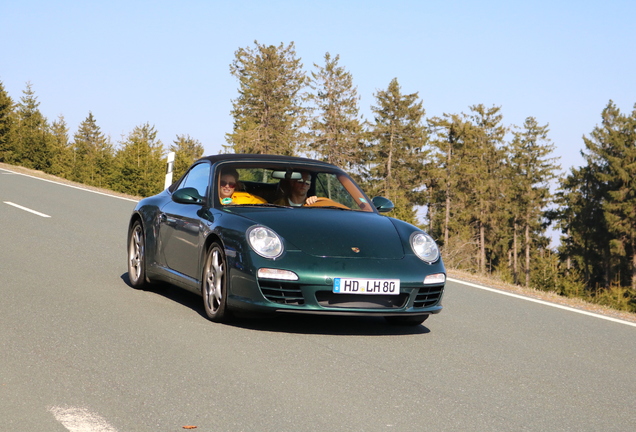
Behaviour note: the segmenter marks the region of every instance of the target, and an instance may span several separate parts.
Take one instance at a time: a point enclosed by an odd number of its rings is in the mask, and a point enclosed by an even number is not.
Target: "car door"
[[[192,167],[174,192],[184,188],[195,188],[203,199],[201,203],[195,203],[185,204],[172,201],[162,206],[159,218],[159,232],[160,246],[164,260],[168,268],[183,275],[196,279],[201,277],[199,269],[201,232],[203,228],[202,222],[199,216],[204,206],[207,205],[210,180],[210,163],[203,162]]]

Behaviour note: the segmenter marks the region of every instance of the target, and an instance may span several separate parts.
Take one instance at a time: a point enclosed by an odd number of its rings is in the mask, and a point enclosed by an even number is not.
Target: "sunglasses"
[[[236,187],[236,183],[234,182],[227,182],[223,180],[220,180],[220,186],[222,187],[226,187],[226,186],[232,189],[233,189]]]
[[[297,182],[295,183],[302,184],[311,185],[311,180],[297,179],[299,180],[294,180]]]

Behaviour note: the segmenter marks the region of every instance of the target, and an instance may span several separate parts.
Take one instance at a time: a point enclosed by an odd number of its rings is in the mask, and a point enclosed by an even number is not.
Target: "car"
[[[156,282],[167,283],[201,295],[206,316],[214,322],[226,322],[237,312],[259,314],[263,312],[372,316],[384,317],[390,324],[419,325],[431,315],[441,312],[446,273],[438,246],[432,237],[418,227],[383,214],[393,209],[393,204],[388,198],[376,197],[371,200],[347,173],[334,165],[312,159],[288,156],[240,154],[222,154],[202,158],[194,162],[182,177],[161,193],[138,201],[130,219],[127,240],[127,261],[129,282],[134,288],[146,289]],[[297,206],[284,199],[295,182],[308,189],[306,205]],[[232,197],[221,198],[222,188],[235,188]],[[236,178],[224,177],[231,172]]]

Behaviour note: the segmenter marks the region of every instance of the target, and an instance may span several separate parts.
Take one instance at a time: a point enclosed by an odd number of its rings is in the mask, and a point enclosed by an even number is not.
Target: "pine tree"
[[[27,87],[23,92],[23,96],[17,106],[17,117],[18,121],[17,128],[16,157],[16,162],[25,167],[43,171],[47,171],[50,165],[51,151],[50,147],[52,142],[50,135],[46,118],[39,111],[39,103],[30,83],[27,83]]]
[[[634,179],[636,175],[636,108],[631,116],[623,115],[611,100],[602,112],[602,123],[594,128],[588,137],[583,137],[586,149],[583,153],[586,165],[572,171],[563,182],[559,195],[560,199],[559,223],[563,234],[560,250],[567,263],[567,269],[572,268],[580,273],[590,292],[594,295],[604,295],[597,288],[611,290],[618,285],[631,286],[632,297],[636,292],[634,285],[634,274],[636,266],[634,252],[634,241],[636,226],[636,185]]]
[[[471,227],[471,216],[467,210],[469,201],[471,197],[470,191],[473,186],[466,172],[469,165],[466,161],[469,156],[467,143],[474,134],[472,130],[473,126],[465,114],[444,114],[442,118],[436,117],[429,119],[428,124],[433,134],[430,144],[434,151],[432,155],[427,182],[427,189],[431,191],[429,205],[429,217],[432,227],[431,232],[435,237],[439,238],[443,248],[445,259],[449,264],[457,268],[472,269],[472,263],[476,255],[475,244]]]
[[[306,110],[302,105],[301,91],[307,82],[307,78],[297,57],[293,42],[285,47],[282,43],[278,46],[271,46],[262,45],[255,41],[255,48],[240,48],[235,54],[235,59],[230,66],[231,74],[239,80],[239,97],[233,101],[232,115],[234,119],[233,132],[226,135],[227,143],[224,149],[238,153],[248,153],[293,155],[305,145],[302,129],[306,122]]]
[[[610,243],[611,235],[604,216],[603,203],[606,193],[606,185],[598,181],[596,174],[598,168],[592,164],[578,168],[572,168],[570,173],[561,183],[561,187],[557,197],[559,205],[557,218],[558,224],[563,234],[559,250],[563,260],[567,261],[566,270],[578,272],[589,289],[599,286],[609,286],[609,272]]]
[[[397,79],[393,79],[387,89],[376,93],[377,106],[372,107],[375,119],[369,134],[371,140],[370,149],[370,170],[368,179],[370,188],[375,194],[382,195],[392,200],[396,207],[393,216],[412,223],[417,223],[414,205],[424,205],[425,161],[428,151],[425,147],[427,143],[427,133],[422,121],[425,113],[417,93],[403,95]]]
[[[193,162],[202,157],[204,150],[203,145],[197,140],[187,135],[178,135],[170,149],[171,152],[175,152],[175,156],[173,174],[173,179],[179,179],[193,163]]]
[[[359,115],[357,90],[353,85],[353,79],[351,74],[338,64],[339,56],[332,58],[330,54],[325,53],[325,66],[314,65],[318,70],[311,73],[312,79],[310,85],[314,92],[311,97],[314,103],[316,113],[311,121],[310,128],[312,136],[309,146],[317,158],[351,171],[356,167],[361,166],[362,158],[361,152],[363,137],[363,130]]]
[[[80,125],[78,130],[74,136],[74,140],[72,144],[72,162],[71,179],[75,181],[89,185],[100,187],[109,187],[112,170],[113,156],[113,149],[111,143],[104,135],[97,124],[91,111],[88,116]]]
[[[556,159],[549,157],[555,148],[548,138],[548,125],[539,126],[534,117],[528,117],[524,123],[523,129],[512,132],[514,136],[509,150],[509,166],[511,175],[510,190],[506,193],[512,198],[510,202],[515,205],[512,210],[514,239],[513,254],[515,263],[513,271],[515,283],[518,283],[517,252],[517,227],[522,230],[524,237],[525,265],[525,285],[529,287],[531,266],[530,257],[535,233],[541,233],[543,229],[541,222],[542,215],[551,198],[550,182],[556,178],[560,167],[555,164]]]
[[[73,156],[73,150],[69,142],[69,131],[64,118],[61,114],[57,120],[52,123],[51,128],[52,141],[51,154],[51,162],[49,172],[54,175],[69,178],[71,177]]]
[[[472,113],[470,117],[472,124],[471,132],[466,141],[467,148],[467,156],[465,160],[466,174],[467,178],[472,184],[471,190],[473,203],[470,207],[473,211],[472,217],[476,232],[476,238],[479,250],[478,255],[478,264],[480,273],[485,273],[487,264],[487,246],[492,244],[493,230],[497,225],[495,220],[500,219],[501,178],[503,173],[503,154],[501,149],[507,128],[501,124],[502,118],[499,107],[487,108],[480,104],[470,107]]]
[[[439,221],[435,224],[438,228],[439,236],[443,241],[443,245],[448,245],[451,232],[452,216],[456,216],[453,210],[456,198],[460,192],[459,185],[464,177],[461,175],[462,159],[467,132],[472,125],[456,114],[451,115],[445,114],[442,118],[436,117],[429,119],[429,127],[433,132],[433,137],[430,141],[431,146],[436,150],[433,155],[434,168],[430,170],[430,178],[436,178],[438,187],[435,201],[444,211],[437,216]]]
[[[117,152],[115,156],[115,173],[113,177],[113,188],[118,191],[133,195],[145,197],[160,193],[164,186],[165,175],[164,150],[161,141],[156,139],[157,133],[154,127],[147,123],[135,128],[121,144],[121,148]]]
[[[13,163],[15,162],[15,121],[15,105],[12,99],[6,91],[1,80],[0,83],[0,162]]]
[[[590,138],[584,138],[585,144],[589,152],[586,156],[588,163],[593,163],[598,167],[596,174],[598,181],[606,185],[606,194],[603,204],[604,215],[609,229],[612,233],[615,240],[614,247],[618,255],[630,254],[631,279],[630,284],[632,288],[636,290],[636,105],[631,116],[623,115],[611,100],[602,113],[603,122],[601,127],[597,127],[591,134]]]

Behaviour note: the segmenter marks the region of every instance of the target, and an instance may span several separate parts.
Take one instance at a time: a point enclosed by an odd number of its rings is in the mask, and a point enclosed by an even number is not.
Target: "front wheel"
[[[406,315],[404,316],[389,316],[385,317],[386,321],[392,325],[413,326],[421,325],[430,315]]]
[[[207,317],[211,320],[217,322],[221,322],[226,321],[229,317],[229,313],[226,306],[227,298],[227,267],[224,252],[219,244],[213,242],[207,254],[203,271],[202,284],[202,293],[204,306]]]
[[[144,232],[141,222],[138,219],[134,223],[129,232],[128,241],[128,275],[130,283],[134,288],[141,289],[147,287],[148,283],[146,277],[145,237]]]

